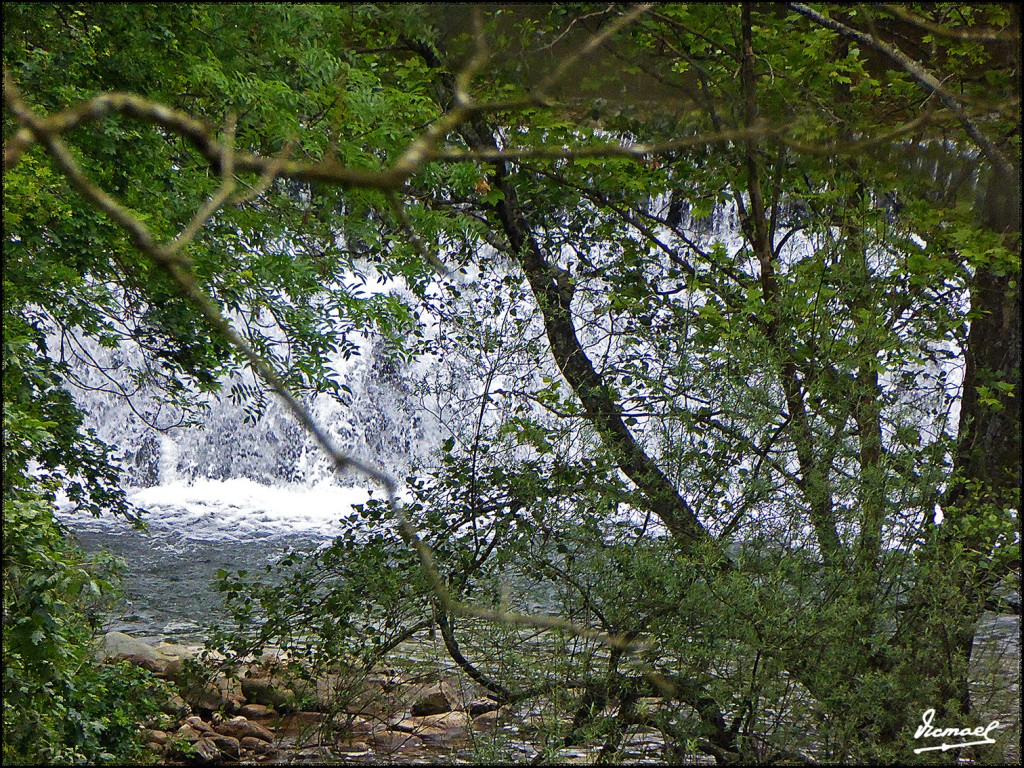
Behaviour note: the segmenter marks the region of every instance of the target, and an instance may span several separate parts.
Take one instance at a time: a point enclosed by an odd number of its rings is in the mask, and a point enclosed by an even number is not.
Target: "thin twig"
[[[996,30],[987,28],[966,30],[955,29],[935,23],[912,13],[902,6],[891,3],[873,3],[873,5],[901,20],[921,28],[932,34],[951,39],[984,42],[1019,42],[1021,37],[1019,31],[1009,30]]]
[[[236,121],[234,115],[229,115],[226,123],[221,162],[222,178],[219,188],[200,209],[194,216],[189,224],[167,247],[168,253],[176,254],[189,244],[212,216],[218,211],[231,196],[235,187],[233,148],[236,126]]]
[[[575,64],[594,50],[608,39],[652,8],[655,4],[638,4],[594,35],[582,46],[575,52],[563,58],[553,72],[538,85],[536,91],[541,99],[545,99],[550,88],[564,77]]]
[[[983,133],[977,124],[966,112],[958,99],[944,87],[931,73],[927,71],[917,62],[898,49],[872,35],[866,34],[830,18],[807,6],[799,3],[789,3],[790,8],[824,27],[872,48],[881,53],[899,66],[921,85],[936,95],[942,102],[957,118],[966,132],[974,141],[991,164],[1005,173],[1012,175],[1015,169],[1013,165],[993,142]]]

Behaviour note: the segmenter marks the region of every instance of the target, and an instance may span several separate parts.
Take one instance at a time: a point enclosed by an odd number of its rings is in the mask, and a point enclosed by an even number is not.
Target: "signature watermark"
[[[944,742],[940,745],[924,747],[914,749],[915,754],[938,750],[944,751],[971,746],[992,744],[996,741],[989,736],[989,732],[1002,727],[998,720],[993,720],[986,726],[979,726],[975,728],[936,728],[931,725],[936,714],[936,709],[928,709],[923,713],[922,724],[916,729],[914,739],[929,738],[937,739],[964,738],[978,737],[982,740],[967,741],[958,743]]]

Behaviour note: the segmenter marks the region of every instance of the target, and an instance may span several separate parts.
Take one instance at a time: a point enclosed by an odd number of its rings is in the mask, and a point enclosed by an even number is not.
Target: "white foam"
[[[365,503],[371,496],[371,489],[356,487],[342,487],[330,482],[268,486],[252,480],[236,478],[224,480],[200,479],[190,484],[182,481],[141,489],[128,489],[128,499],[142,511],[151,531],[169,530],[186,539],[229,542],[253,538],[268,538],[291,535],[301,535],[313,538],[329,538],[342,533],[341,518],[351,514],[353,505]],[[93,519],[67,513],[60,515],[68,525],[110,528],[126,523],[112,518]],[[381,491],[374,491],[374,497],[381,498]]]

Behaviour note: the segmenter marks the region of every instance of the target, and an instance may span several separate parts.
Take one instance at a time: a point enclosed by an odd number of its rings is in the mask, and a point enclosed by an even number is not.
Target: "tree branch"
[[[982,132],[978,126],[965,111],[958,100],[932,75],[918,63],[898,49],[872,35],[866,34],[827,17],[807,6],[799,3],[788,3],[790,8],[824,27],[872,48],[881,53],[902,68],[918,83],[938,97],[946,107],[952,111],[966,131],[994,167],[1008,174],[1013,174],[1014,166],[1003,154]]]

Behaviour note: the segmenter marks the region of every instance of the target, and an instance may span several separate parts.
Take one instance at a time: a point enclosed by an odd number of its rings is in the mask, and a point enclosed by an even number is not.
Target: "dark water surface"
[[[233,573],[243,569],[255,576],[292,549],[313,550],[324,542],[302,534],[245,540],[213,541],[190,538],[165,530],[142,532],[127,527],[115,530],[111,527],[95,528],[75,526],[73,533],[85,550],[91,552],[104,549],[124,560],[128,566],[122,582],[126,597],[108,619],[105,629],[126,632],[140,638],[150,640],[201,641],[206,635],[204,627],[225,618],[221,596],[213,584],[219,569]]]

